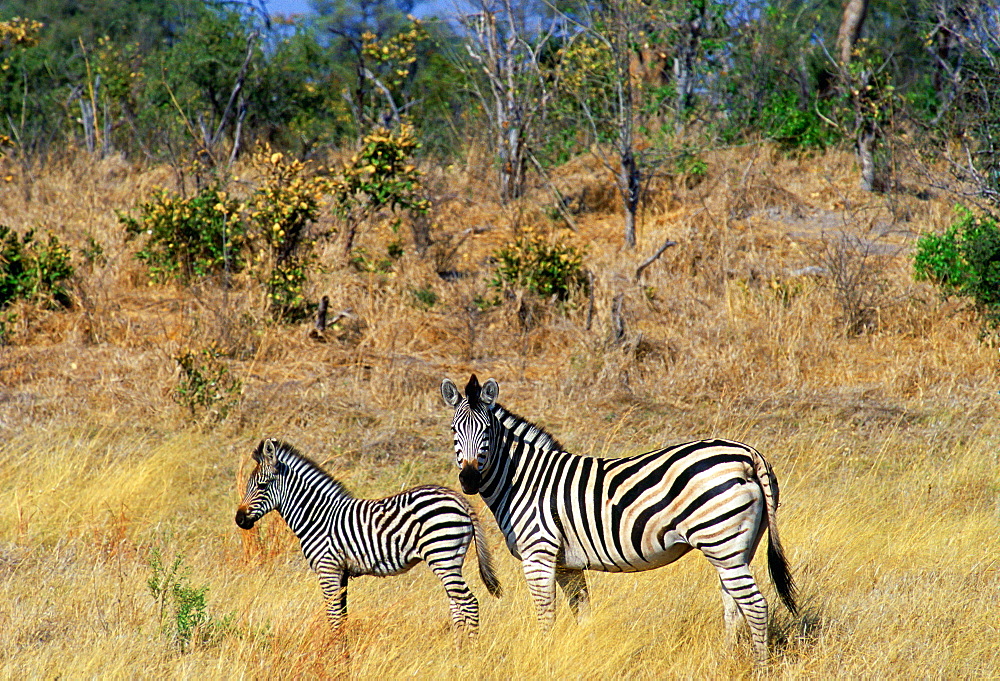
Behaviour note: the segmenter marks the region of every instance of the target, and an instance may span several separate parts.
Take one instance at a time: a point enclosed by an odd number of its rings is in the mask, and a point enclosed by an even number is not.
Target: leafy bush
[[[566,301],[573,291],[586,289],[587,281],[583,267],[584,251],[568,243],[562,237],[552,241],[539,234],[529,234],[517,238],[513,244],[495,251],[493,256],[497,262],[497,269],[491,285],[500,290],[510,287],[523,288],[543,297],[555,296],[560,301]]]
[[[341,174],[332,184],[334,213],[346,223],[345,253],[350,254],[357,229],[361,223],[385,207],[393,211],[403,209],[419,214],[427,213],[431,203],[425,198],[420,181],[420,173],[409,159],[420,147],[411,127],[403,125],[397,133],[381,128],[363,138],[361,149],[343,166]]]
[[[767,99],[759,117],[758,125],[766,137],[778,143],[786,149],[805,150],[821,150],[838,142],[841,136],[839,131],[824,120],[820,113],[820,109],[825,109],[827,118],[832,105],[827,101],[816,101],[812,107],[802,107],[797,94],[790,90],[782,90],[774,93]]]
[[[120,212],[117,217],[131,238],[145,233],[148,237],[136,257],[147,264],[151,278],[158,283],[174,279],[187,283],[193,279],[227,270],[238,271],[242,264],[241,257],[245,240],[244,227],[238,216],[239,202],[228,196],[219,183],[212,183],[190,198],[173,194],[164,189],[158,190],[151,200],[140,204],[138,219]]]
[[[315,175],[307,176],[305,163],[271,151],[270,146],[264,145],[254,154],[253,163],[263,174],[262,184],[253,192],[248,202],[248,230],[266,262],[265,286],[272,315],[288,321],[298,320],[306,314],[307,306],[304,296],[304,289],[309,267],[312,263],[314,242],[308,238],[307,229],[319,216],[323,195],[329,190],[330,184],[327,178]]]
[[[36,241],[34,230],[29,230],[21,238],[7,226],[0,225],[0,310],[18,299],[34,300],[46,297],[59,306],[69,307],[71,302],[64,283],[74,272],[68,249],[59,242],[58,238],[51,234],[46,242]]]
[[[147,581],[147,587],[157,606],[159,619],[164,631],[183,653],[193,644],[213,643],[231,630],[232,614],[217,620],[208,614],[206,596],[209,586],[194,587],[189,584],[189,569],[183,569],[184,556],[178,555],[168,567],[164,562],[160,548],[153,548],[148,562],[152,574]],[[168,619],[167,601],[172,605],[173,611]]]
[[[318,218],[324,194],[330,189],[330,180],[320,175],[307,175],[307,163],[289,158],[264,144],[253,154],[252,163],[260,175],[259,186],[242,203],[225,191],[222,181],[215,182],[188,199],[159,189],[150,200],[139,205],[139,218],[120,213],[118,217],[130,237],[147,236],[136,257],[146,263],[152,280],[158,282],[177,280],[184,283],[224,271],[235,272],[248,269],[266,291],[269,310],[274,318],[295,322],[305,315],[308,307],[304,297],[304,286],[313,258],[314,241],[309,238],[308,227]]]
[[[1000,326],[1000,221],[992,215],[977,216],[967,209],[959,207],[957,220],[942,234],[926,233],[918,239],[914,261],[914,273],[917,280],[928,280],[940,286],[946,295],[957,295],[972,298],[988,327],[994,329]]]
[[[14,314],[3,311],[16,300],[43,301],[52,306],[70,307],[71,302],[65,283],[74,273],[68,249],[60,243],[57,237],[51,234],[46,242],[36,241],[34,230],[30,230],[20,237],[7,226],[0,225],[0,344],[7,342],[8,326],[14,319]]]
[[[200,409],[204,410],[212,421],[223,421],[237,402],[242,388],[242,382],[230,374],[226,366],[220,360],[221,353],[214,346],[197,351],[186,350],[173,357],[182,371],[172,397],[177,403],[188,408],[193,418]]]

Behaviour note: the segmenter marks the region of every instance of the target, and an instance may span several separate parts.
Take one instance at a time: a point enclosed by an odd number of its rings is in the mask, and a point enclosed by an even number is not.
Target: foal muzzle
[[[254,520],[249,518],[245,509],[241,508],[236,511],[235,522],[240,528],[248,531],[254,527]]]

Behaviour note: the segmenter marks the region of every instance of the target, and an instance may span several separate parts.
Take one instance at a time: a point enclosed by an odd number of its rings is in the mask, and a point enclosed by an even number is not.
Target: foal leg
[[[462,575],[462,564],[460,555],[457,563],[453,560],[431,559],[427,561],[430,568],[442,582],[449,600],[449,610],[453,624],[457,627],[466,629],[469,637],[476,637],[478,633],[479,617],[479,609],[478,602]]]
[[[320,569],[319,578],[326,606],[327,614],[331,627],[335,633],[339,631],[347,614],[347,586],[348,578],[346,572],[339,566],[329,568],[325,567]]]

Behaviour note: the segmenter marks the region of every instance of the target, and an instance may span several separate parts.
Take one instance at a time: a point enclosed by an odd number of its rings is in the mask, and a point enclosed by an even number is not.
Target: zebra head
[[[482,483],[482,475],[489,468],[491,451],[495,445],[494,433],[497,423],[491,409],[497,398],[500,387],[492,377],[481,387],[477,378],[473,373],[466,387],[464,400],[456,385],[446,377],[441,384],[441,393],[446,403],[455,408],[452,424],[457,465],[460,469],[459,479],[463,490],[466,494],[477,494]]]
[[[277,448],[283,445],[274,439],[264,439],[258,445],[252,455],[257,464],[247,481],[245,494],[242,502],[236,511],[235,522],[240,528],[249,530],[253,528],[255,522],[277,506],[278,498],[275,481],[286,467],[277,458]]]

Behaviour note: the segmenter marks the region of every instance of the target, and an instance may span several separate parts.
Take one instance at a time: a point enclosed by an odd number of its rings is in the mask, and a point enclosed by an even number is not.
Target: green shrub
[[[1000,325],[1000,222],[992,215],[977,216],[967,209],[959,206],[957,220],[942,234],[927,233],[921,236],[917,243],[914,259],[914,279],[931,281],[939,286],[946,295],[957,295],[972,298],[987,327],[995,329]]]
[[[330,189],[330,181],[319,175],[307,175],[307,164],[270,149],[269,145],[261,145],[253,155],[253,164],[262,175],[261,183],[248,200],[246,232],[250,235],[262,266],[260,276],[264,283],[272,317],[290,322],[299,320],[308,315],[309,309],[304,293],[309,268],[314,264],[314,240],[308,233],[309,226],[319,217],[323,195]]]
[[[540,234],[531,234],[517,238],[513,244],[495,251],[493,256],[497,263],[496,272],[490,286],[500,290],[511,288],[522,288],[543,297],[555,296],[560,301],[566,301],[574,290],[586,290],[587,281],[583,267],[584,251],[561,239],[550,240]]]
[[[384,208],[391,211],[406,210],[414,214],[426,214],[430,207],[420,181],[420,172],[409,159],[421,148],[411,127],[403,124],[397,132],[380,127],[363,138],[361,148],[343,167],[339,177],[332,181],[333,211],[346,225],[345,254],[350,255],[358,227]]]
[[[839,141],[840,135],[837,129],[826,122],[820,114],[820,108],[825,109],[827,118],[832,106],[828,101],[818,101],[808,107],[802,106],[796,93],[790,90],[779,90],[769,97],[759,115],[758,125],[767,138],[773,140],[786,149],[805,150],[821,150]]]
[[[50,235],[47,241],[36,241],[34,230],[29,230],[21,238],[7,226],[0,225],[0,310],[18,299],[35,300],[46,297],[57,306],[69,307],[71,303],[65,283],[74,273],[69,251],[54,235]]]
[[[147,587],[157,606],[159,620],[164,633],[184,652],[193,644],[213,643],[232,630],[232,614],[219,619],[215,619],[208,613],[206,596],[209,586],[193,587],[189,582],[189,569],[183,568],[184,557],[179,554],[168,567],[164,562],[160,548],[153,548],[148,562],[151,574],[147,581]],[[173,611],[168,613],[168,601]]]
[[[136,257],[147,265],[151,279],[157,282],[176,280],[184,283],[224,271],[235,272],[246,269],[265,290],[268,310],[273,318],[288,322],[301,320],[310,310],[303,294],[308,272],[314,261],[314,238],[309,235],[309,226],[318,218],[324,194],[330,189],[330,182],[324,176],[307,174],[307,164],[262,145],[254,152],[251,163],[259,176],[258,185],[243,202],[229,196],[222,181],[215,182],[188,199],[159,189],[149,201],[140,204],[137,217],[119,213],[119,220],[132,238],[145,235],[146,239]]]
[[[117,214],[129,237],[136,237],[144,234],[148,237],[136,257],[147,264],[151,279],[160,283],[175,279],[186,283],[194,279],[228,270],[235,271],[240,270],[245,239],[244,227],[238,216],[239,203],[224,192],[220,183],[212,183],[190,198],[173,194],[164,189],[158,190],[151,200],[140,204],[138,219],[123,213]]]
[[[216,422],[223,421],[238,401],[242,388],[242,382],[230,374],[227,367],[220,360],[221,353],[214,346],[197,351],[186,350],[172,357],[179,365],[181,373],[173,393],[174,401],[189,409],[192,417],[196,416],[199,410],[203,410],[209,419]]]
[[[0,225],[0,344],[7,342],[9,334],[8,325],[15,321],[15,314],[6,310],[15,300],[41,301],[52,307],[69,307],[71,302],[65,283],[74,273],[69,251],[54,235],[50,235],[47,241],[36,241],[34,230],[30,230],[20,237],[7,226]]]

